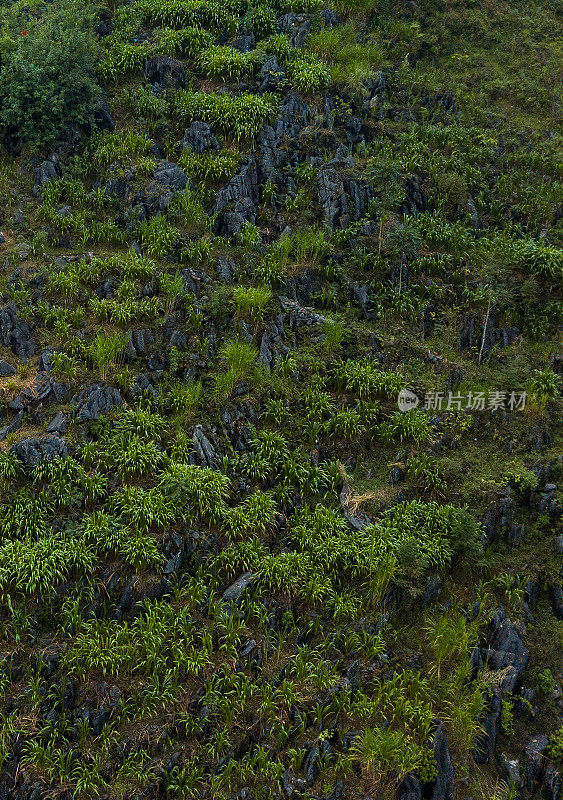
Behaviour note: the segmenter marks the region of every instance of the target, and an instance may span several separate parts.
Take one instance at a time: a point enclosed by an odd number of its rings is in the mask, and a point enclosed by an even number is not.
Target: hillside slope
[[[0,1],[0,683],[0,798],[302,800],[561,800],[563,793],[562,347],[561,0],[396,0],[116,0],[106,3]]]

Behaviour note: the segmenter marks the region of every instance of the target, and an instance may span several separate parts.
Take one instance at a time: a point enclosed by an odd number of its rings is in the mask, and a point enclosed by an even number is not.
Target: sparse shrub
[[[248,287],[238,286],[233,291],[232,301],[235,307],[237,317],[248,318],[254,322],[260,322],[264,315],[265,308],[270,301],[272,296],[271,290],[267,287]]]
[[[100,377],[103,381],[107,379],[109,368],[116,364],[126,345],[126,339],[122,334],[106,335],[102,332],[98,332],[95,338],[88,348],[88,355],[93,364],[99,369]]]
[[[144,221],[141,225],[141,237],[149,255],[156,257],[162,257],[173,251],[180,241],[180,233],[161,213],[150,220]]]
[[[427,441],[431,438],[432,432],[432,428],[429,415],[419,409],[413,409],[405,413],[396,412],[392,415],[380,425],[379,431],[384,440],[389,442],[395,439],[402,441],[408,439],[412,439],[419,444]]]

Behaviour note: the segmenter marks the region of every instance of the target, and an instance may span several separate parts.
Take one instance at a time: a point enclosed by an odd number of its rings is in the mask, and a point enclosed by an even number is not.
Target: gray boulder
[[[66,444],[64,439],[54,436],[49,436],[44,438],[35,438],[25,439],[18,442],[11,448],[11,452],[27,467],[33,467],[39,464],[57,457],[65,458],[68,453]]]
[[[181,62],[169,56],[157,55],[147,59],[144,66],[144,78],[155,87],[164,88],[172,88],[176,89],[184,87],[186,81],[185,70]]]
[[[0,359],[0,377],[10,377],[16,374],[16,369],[11,364],[7,362],[3,359]]]
[[[240,600],[244,592],[250,585],[254,579],[254,574],[250,572],[247,572],[243,574],[224,592],[222,597],[225,602],[235,604]]]
[[[162,161],[153,175],[156,182],[162,186],[171,188],[176,191],[182,191],[187,188],[188,180],[186,173],[174,162]]]

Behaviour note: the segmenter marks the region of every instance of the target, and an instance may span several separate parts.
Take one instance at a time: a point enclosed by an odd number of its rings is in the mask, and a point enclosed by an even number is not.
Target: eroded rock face
[[[91,420],[97,420],[102,415],[123,404],[123,399],[118,389],[109,386],[99,384],[95,384],[83,390],[72,398],[71,403],[76,410],[78,422],[83,422]]]
[[[467,315],[464,319],[459,341],[461,348],[472,348],[481,354],[482,358],[488,357],[495,347],[507,347],[514,343],[520,334],[520,330],[516,326],[506,327],[500,327],[498,316],[494,311],[489,316],[485,330],[485,323],[473,315]]]
[[[494,687],[487,704],[487,709],[483,717],[480,722],[483,732],[477,738],[473,752],[473,758],[477,764],[486,764],[490,762],[493,756],[500,724],[500,717],[502,700],[500,691],[498,687]]]
[[[403,781],[399,789],[398,800],[422,800],[422,788],[420,782],[414,775],[408,775]]]
[[[37,347],[30,326],[18,317],[16,305],[13,301],[0,310],[0,344],[10,348],[15,355],[24,360],[28,359],[36,353]]]
[[[495,627],[494,634],[490,645],[484,656],[494,670],[506,670],[506,675],[502,681],[501,686],[504,692],[514,692],[519,678],[526,667],[529,655],[529,651],[524,645],[521,637],[521,633],[514,623],[504,617],[494,623]]]
[[[215,151],[220,150],[221,144],[219,140],[212,132],[210,127],[207,123],[200,121],[195,121],[185,130],[182,143],[185,150],[189,153],[200,155],[208,151]]]
[[[433,746],[433,752],[437,770],[437,776],[433,784],[431,792],[428,796],[430,800],[450,800],[453,796],[455,786],[453,764],[448,744],[448,739],[444,727],[441,723],[436,730],[434,735]]]
[[[230,239],[242,230],[246,222],[254,224],[256,220],[257,208],[260,201],[260,195],[256,162],[254,158],[250,158],[234,177],[217,194],[213,213],[217,215],[216,233]]]

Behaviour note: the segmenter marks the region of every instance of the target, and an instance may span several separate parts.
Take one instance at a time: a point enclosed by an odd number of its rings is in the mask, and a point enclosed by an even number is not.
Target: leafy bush
[[[30,20],[27,35],[20,35],[14,49],[4,58],[0,73],[0,121],[15,130],[18,136],[33,147],[51,146],[65,135],[70,127],[92,122],[94,109],[102,93],[94,77],[95,46],[92,35],[87,31],[88,20],[80,15],[71,17],[64,9],[44,14],[34,22]]]

